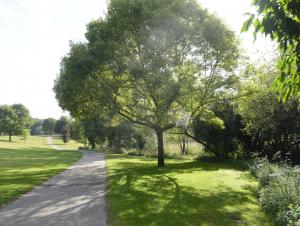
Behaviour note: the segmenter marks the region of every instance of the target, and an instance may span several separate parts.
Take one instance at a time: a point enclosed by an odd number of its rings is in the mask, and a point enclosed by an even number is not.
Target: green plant
[[[298,205],[292,205],[288,207],[290,208],[289,209],[286,213],[288,224],[288,226],[299,226],[300,224],[300,206]]]
[[[249,165],[249,169],[254,176],[256,176],[261,186],[265,186],[269,184],[271,177],[271,175],[275,172],[275,168],[276,166],[272,164],[271,165],[267,159],[268,158],[261,158],[255,157],[251,162]]]
[[[255,157],[251,164],[249,168],[252,173],[257,177],[259,181],[261,186],[259,194],[259,199],[263,209],[274,221],[277,225],[282,226],[294,226],[299,225],[300,219],[300,168],[296,166],[293,167],[284,162],[280,163],[271,163],[265,158],[259,158]]]

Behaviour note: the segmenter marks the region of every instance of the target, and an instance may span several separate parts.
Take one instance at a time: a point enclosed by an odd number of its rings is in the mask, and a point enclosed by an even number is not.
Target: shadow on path
[[[83,156],[80,160],[67,170],[44,183],[19,199],[6,206],[0,210],[0,226],[70,226],[99,226],[106,225],[105,198],[105,183],[106,179],[104,154],[96,153],[83,152]]]

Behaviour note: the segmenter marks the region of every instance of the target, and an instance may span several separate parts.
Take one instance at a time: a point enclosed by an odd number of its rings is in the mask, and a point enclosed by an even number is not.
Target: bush
[[[265,186],[269,184],[270,180],[271,179],[273,174],[276,170],[276,165],[272,164],[271,165],[267,159],[268,158],[256,158],[249,164],[249,168],[251,172],[258,180],[261,185],[261,186]]]
[[[255,158],[253,162],[251,163],[249,168],[252,173],[256,176],[260,184],[259,200],[264,210],[278,226],[300,226],[300,168],[291,166],[286,163],[276,163],[278,164],[271,163],[265,158]]]
[[[289,206],[289,209],[286,214],[287,220],[289,222],[288,225],[291,226],[299,226],[300,224],[300,206],[298,205],[294,206],[290,205],[292,206]]]
[[[62,139],[64,143],[68,143],[70,139],[70,130],[69,126],[64,126],[62,130],[62,136],[61,134],[62,138]]]

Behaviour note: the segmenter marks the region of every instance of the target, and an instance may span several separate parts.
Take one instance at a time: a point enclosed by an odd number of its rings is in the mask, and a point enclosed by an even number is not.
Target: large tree
[[[9,141],[11,141],[12,134],[13,135],[19,135],[22,133],[23,129],[25,129],[29,128],[31,123],[31,119],[29,111],[26,107],[21,104],[16,104],[12,105],[4,105],[0,106],[0,130],[5,133],[9,135]]]
[[[164,166],[163,132],[176,126],[176,119],[186,112],[191,112],[193,116],[197,115],[209,104],[208,100],[222,92],[222,88],[230,83],[232,72],[238,57],[238,43],[234,35],[220,20],[203,9],[193,0],[155,0],[151,1],[141,0],[111,0],[108,6],[108,11],[105,19],[94,21],[89,24],[86,36],[88,43],[72,44],[70,52],[62,61],[60,74],[56,81],[54,89],[60,105],[63,109],[70,111],[71,115],[78,118],[94,118],[101,117],[105,121],[116,114],[133,122],[153,129],[157,136],[158,150],[158,166]]]

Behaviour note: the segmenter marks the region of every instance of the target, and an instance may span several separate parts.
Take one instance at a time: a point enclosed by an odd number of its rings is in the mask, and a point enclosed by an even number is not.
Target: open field
[[[13,142],[9,143],[7,137],[0,136],[0,206],[10,201],[32,189],[35,186],[40,184],[45,181],[50,177],[62,171],[71,165],[80,158],[81,153],[74,150],[76,149],[66,151],[62,150],[57,151],[50,148],[47,143],[46,137],[30,137],[25,142],[18,137],[13,137]],[[71,147],[65,146],[67,147],[62,149],[71,149]]]
[[[244,172],[240,167],[232,163],[219,163],[197,162],[189,160],[167,160],[167,167],[163,168],[157,168],[155,159],[122,155],[106,154],[108,175],[107,197],[109,208],[109,223],[114,226],[137,225],[192,225],[211,226],[216,225],[220,226],[225,225],[256,225],[263,226],[272,225],[267,218],[260,207],[256,195],[257,183],[248,172]]]

